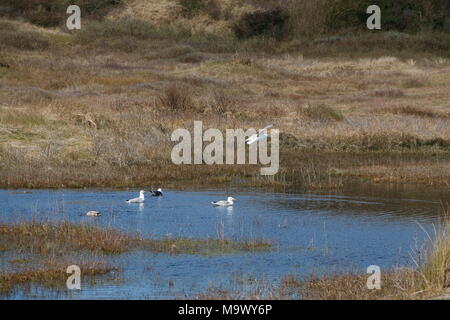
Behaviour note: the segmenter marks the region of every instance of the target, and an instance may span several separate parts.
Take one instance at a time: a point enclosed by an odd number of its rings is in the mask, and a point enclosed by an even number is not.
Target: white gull
[[[213,206],[226,206],[224,207],[232,206],[234,203],[234,201],[238,201],[236,199],[232,197],[228,197],[227,200],[214,201],[212,202]]]
[[[144,195],[145,191],[141,189],[139,197],[127,200],[125,201],[128,203],[143,203],[145,201],[145,197]]]

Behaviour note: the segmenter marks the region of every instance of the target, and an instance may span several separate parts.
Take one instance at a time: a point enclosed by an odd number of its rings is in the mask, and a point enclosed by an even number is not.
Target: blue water
[[[217,256],[153,254],[155,253],[136,251],[111,258],[112,263],[120,268],[120,281],[105,281],[93,286],[86,285],[79,291],[56,291],[34,286],[31,291],[16,290],[10,298],[74,298],[78,299],[125,298],[132,299],[190,297],[214,285],[245,292],[246,285],[242,279],[253,277],[275,282],[287,274],[301,276],[348,271],[365,272],[369,265],[378,265],[384,270],[399,266],[411,265],[410,254],[423,243],[426,236],[422,228],[429,231],[438,217],[440,205],[438,199],[420,199],[355,195],[293,194],[234,191],[231,195],[238,199],[233,208],[215,208],[210,205],[210,201],[225,199],[228,195],[224,190],[191,192],[166,190],[163,198],[147,198],[145,204],[128,204],[123,201],[137,195],[137,191],[65,190],[33,190],[26,192],[7,190],[0,190],[0,223],[9,223],[33,219],[64,220],[111,227],[133,233],[138,232],[147,237],[170,237],[217,238],[222,235],[236,239],[251,239],[260,238],[273,241],[274,249],[270,252],[239,253]],[[83,214],[90,210],[98,210],[104,214],[100,217],[87,217]]]

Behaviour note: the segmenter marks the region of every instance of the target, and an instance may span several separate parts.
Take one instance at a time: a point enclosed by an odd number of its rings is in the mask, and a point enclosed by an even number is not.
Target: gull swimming
[[[101,216],[101,213],[99,211],[95,211],[93,209],[92,211],[88,211],[86,214],[86,216]]]
[[[127,200],[125,201],[128,203],[143,203],[145,200],[144,194],[145,192],[146,191],[142,190],[141,189],[139,197]]]
[[[254,134],[249,137],[246,141],[248,145],[249,145],[257,141],[267,139],[268,135],[266,130],[274,126],[271,124],[262,129],[260,129],[258,134]]]
[[[163,189],[159,188],[155,191],[150,191],[153,197],[154,196],[163,196],[162,190]]]
[[[212,205],[214,206],[225,206],[223,207],[233,206],[234,202],[234,201],[238,201],[236,199],[232,197],[228,197],[227,200],[214,201],[210,203],[214,204]]]

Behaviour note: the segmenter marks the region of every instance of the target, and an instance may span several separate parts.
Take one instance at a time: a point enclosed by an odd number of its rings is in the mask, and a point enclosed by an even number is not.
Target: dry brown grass
[[[450,117],[450,113],[448,113],[438,112],[419,107],[411,106],[396,106],[398,107],[393,107],[381,109],[380,112],[392,113],[393,114],[400,115],[404,115],[420,117],[431,118],[438,118],[445,119]]]
[[[446,214],[435,228],[433,237],[429,237],[428,249],[426,247],[423,259],[426,262],[419,266],[419,273],[424,283],[425,290],[433,290],[438,291],[450,287],[450,209],[446,209]]]
[[[193,120],[203,120],[205,128],[259,128],[273,122],[287,140],[282,140],[282,154],[297,157],[299,152],[315,152],[336,153],[335,158],[351,153],[366,153],[372,167],[387,168],[391,182],[411,182],[414,178],[396,177],[395,166],[386,163],[378,153],[423,153],[417,168],[434,159],[434,154],[447,155],[450,137],[448,111],[449,64],[446,59],[415,54],[411,61],[389,56],[377,58],[365,53],[357,60],[345,56],[342,45],[337,43],[338,57],[309,59],[299,54],[297,48],[288,55],[261,54],[251,42],[230,48],[233,53],[218,53],[212,46],[228,44],[222,41],[193,33],[184,37],[181,30],[158,28],[147,22],[137,22],[129,17],[119,23],[94,23],[78,34],[64,34],[58,31],[39,28],[11,20],[1,20],[10,33],[38,32],[52,45],[32,50],[19,50],[12,44],[5,43],[0,52],[0,122],[0,183],[2,187],[53,187],[136,186],[158,181],[167,184],[194,183],[200,175],[205,186],[235,181],[274,186],[289,183],[291,173],[300,172],[308,178],[310,188],[341,185],[346,179],[330,181],[333,172],[347,173],[350,166],[343,164],[333,168],[318,163],[313,166],[307,161],[291,161],[285,156],[281,164],[280,176],[271,181],[258,179],[258,166],[173,166],[170,159],[171,146],[170,135],[175,128],[192,128]],[[416,182],[440,185],[448,176],[442,162],[433,164],[439,174],[422,175]],[[107,49],[100,41],[130,41],[137,49],[126,52]],[[309,46],[322,51],[323,43],[313,41],[299,51],[307,54]],[[181,60],[189,55],[202,55],[202,61],[185,63]],[[407,82],[418,78],[421,85]],[[286,49],[287,42],[277,46]],[[375,43],[379,35],[373,35]]]

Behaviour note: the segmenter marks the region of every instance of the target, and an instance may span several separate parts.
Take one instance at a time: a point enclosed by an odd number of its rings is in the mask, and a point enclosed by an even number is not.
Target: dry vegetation
[[[296,39],[275,44],[270,40],[226,40],[200,32],[195,33],[164,24],[157,26],[142,20],[123,18],[118,22],[86,22],[82,30],[68,33],[7,19],[0,20],[3,29],[0,50],[0,183],[2,187],[38,187],[133,186],[163,183],[168,186],[194,184],[199,176],[204,177],[199,185],[215,185],[239,181],[255,185],[289,185],[302,182],[306,188],[326,188],[345,184],[348,176],[356,176],[378,181],[423,183],[442,186],[450,174],[448,169],[450,140],[449,91],[450,63],[440,50],[428,50],[419,55],[409,51],[385,49],[378,45],[381,39],[408,43],[410,37],[417,41],[426,37],[421,34],[398,39],[391,33],[365,35],[364,39],[383,52],[369,55],[359,49],[363,38],[342,36],[309,41],[304,49]],[[170,132],[179,127],[192,128],[194,120],[203,120],[205,128],[257,128],[273,122],[281,131],[281,167],[279,175],[269,180],[258,177],[259,168],[252,166],[173,166],[170,159]],[[326,155],[327,160],[316,162],[318,152]],[[448,38],[448,34],[436,34],[443,44]],[[334,50],[339,50],[338,57],[333,57]],[[344,156],[348,162],[336,161]],[[396,157],[402,161],[389,161]]]

